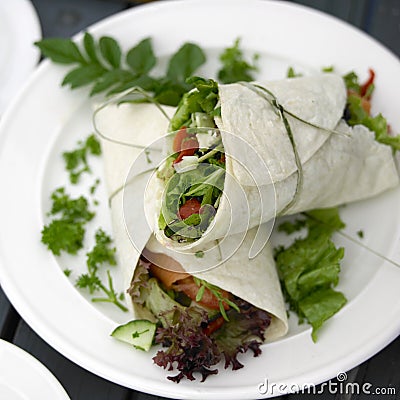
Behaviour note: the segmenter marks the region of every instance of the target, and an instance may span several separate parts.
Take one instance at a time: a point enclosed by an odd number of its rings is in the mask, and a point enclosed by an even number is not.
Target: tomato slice
[[[375,76],[375,72],[370,67],[369,72],[369,77],[365,83],[360,87],[360,93],[361,97],[364,97],[366,95],[369,88],[374,82]],[[368,97],[370,97],[369,95]]]
[[[179,212],[179,216],[181,219],[185,219],[189,217],[193,214],[198,214],[200,210],[201,206],[201,205],[200,201],[195,198],[192,198],[188,200],[180,207]]]
[[[184,156],[191,156],[195,154],[199,147],[199,143],[197,139],[195,134],[191,133],[187,133],[186,127],[182,127],[177,133],[174,138],[173,145],[173,152],[179,152],[178,158],[174,161],[174,165],[175,164],[181,161]]]
[[[187,139],[187,132],[186,127],[182,127],[176,134],[173,141],[173,151],[176,152],[180,152],[182,149],[182,142],[186,137]]]

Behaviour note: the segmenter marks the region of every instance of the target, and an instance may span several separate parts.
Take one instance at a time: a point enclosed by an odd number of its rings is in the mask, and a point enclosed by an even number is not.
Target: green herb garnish
[[[222,68],[218,72],[218,78],[220,82],[225,83],[232,83],[240,81],[253,81],[254,79],[252,73],[258,70],[255,63],[259,57],[259,54],[254,54],[251,64],[244,59],[243,53],[239,46],[240,44],[240,40],[238,37],[235,41],[233,46],[225,49],[220,56],[220,60],[222,64]]]
[[[224,296],[220,288],[205,281],[199,278],[193,277],[194,281],[199,288],[196,297],[196,302],[200,302],[203,296],[206,289],[207,289],[217,298],[220,312],[223,318],[227,321],[230,321],[226,313],[225,306],[227,305],[232,308],[238,312],[240,312],[239,307],[231,300]]]
[[[330,73],[334,72],[334,66],[326,66],[328,67],[323,67],[322,70],[322,72],[326,73]]]
[[[70,254],[75,254],[83,247],[83,243],[85,232],[84,225],[93,218],[95,214],[89,210],[87,199],[82,196],[76,199],[72,199],[65,191],[65,188],[58,188],[52,193],[51,198],[53,203],[49,215],[54,216],[59,216],[59,218],[53,220],[42,229],[42,241],[54,255],[60,256],[62,250]]]
[[[65,162],[65,167],[69,174],[70,182],[74,184],[78,183],[81,175],[86,172],[91,172],[90,168],[87,161],[88,154],[98,156],[101,154],[101,149],[99,141],[96,138],[94,134],[92,134],[84,141],[78,142],[78,147],[74,150],[65,152],[62,154]]]
[[[87,288],[91,295],[97,291],[102,291],[107,297],[96,297],[92,298],[92,302],[109,302],[114,304],[122,310],[127,312],[127,308],[119,301],[119,296],[114,289],[111,275],[109,270],[107,270],[107,276],[108,288],[104,285],[98,275],[98,272],[101,265],[105,264],[114,266],[116,264],[115,253],[116,249],[112,245],[112,240],[101,228],[96,232],[95,237],[96,243],[92,250],[87,253],[87,259],[86,263],[88,272],[79,276],[76,282],[76,286],[82,289]]]
[[[72,271],[71,269],[64,269],[63,271],[65,275],[65,276],[69,277],[71,275]]]
[[[166,75],[156,78],[150,76],[150,72],[155,66],[157,61],[152,47],[151,38],[144,39],[124,54],[118,42],[111,37],[105,36],[101,37],[97,40],[86,31],[82,41],[79,45],[70,39],[58,38],[52,38],[44,39],[35,43],[44,55],[56,63],[68,65],[74,65],[74,69],[67,73],[62,82],[63,87],[67,85],[73,89],[85,86],[91,86],[90,96],[104,92],[108,94],[115,94],[134,87],[139,87],[152,94],[159,103],[176,106],[184,93],[192,88],[184,81],[200,66],[206,61],[204,53],[200,47],[192,43],[185,43],[171,58],[168,65]]]
[[[290,78],[301,77],[303,74],[295,72],[294,68],[293,67],[289,67],[287,73],[287,78]]]
[[[89,189],[90,194],[93,195],[94,195],[100,183],[100,179],[98,178],[96,178],[95,182],[93,184]],[[95,201],[96,203],[96,200]]]

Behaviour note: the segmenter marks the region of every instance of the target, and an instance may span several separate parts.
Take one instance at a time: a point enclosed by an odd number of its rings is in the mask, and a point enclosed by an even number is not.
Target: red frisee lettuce
[[[160,344],[167,349],[159,350],[153,359],[156,364],[171,371],[175,368],[179,371],[178,375],[167,377],[173,381],[179,383],[181,379],[185,377],[190,380],[195,380],[194,373],[200,373],[202,377],[202,382],[210,375],[218,373],[218,369],[212,367],[224,359],[224,368],[231,366],[234,371],[243,367],[237,358],[239,353],[245,353],[248,349],[252,350],[255,357],[262,353],[260,346],[264,340],[264,334],[272,319],[268,313],[255,307],[240,299],[235,299],[235,303],[239,306],[240,313],[231,308],[227,313],[229,321],[225,322],[222,327],[209,336],[205,333],[208,322],[207,314],[196,307],[190,307],[184,310],[176,309],[173,321],[168,321],[165,327],[158,327],[155,342]]]

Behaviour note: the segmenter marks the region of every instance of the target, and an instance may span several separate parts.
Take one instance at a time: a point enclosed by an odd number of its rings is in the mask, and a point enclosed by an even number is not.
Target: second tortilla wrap
[[[127,290],[130,285],[142,250],[146,247],[154,253],[164,253],[178,261],[183,269],[202,279],[227,291],[263,310],[267,311],[272,317],[271,324],[265,333],[266,340],[273,340],[286,334],[288,328],[286,311],[271,249],[268,245],[252,260],[248,259],[249,250],[257,230],[250,230],[234,255],[217,267],[204,272],[198,272],[205,260],[198,258],[193,254],[180,254],[165,248],[158,242],[148,229],[147,221],[139,216],[143,213],[143,194],[135,193],[132,199],[127,199],[124,190],[119,190],[126,185],[126,179],[133,163],[140,155],[141,150],[102,140],[105,173],[108,192],[112,195],[110,203],[114,237],[118,260],[123,274],[124,286]],[[115,128],[119,124],[125,125],[129,118],[129,129],[119,129],[118,139],[122,141],[132,140],[136,136],[143,145],[150,144],[163,133],[164,125],[164,117],[155,106],[147,104],[135,105],[136,112],[134,120],[130,120],[131,104],[111,105],[98,114],[98,123],[103,127]],[[132,200],[132,210],[138,211],[127,217],[134,226],[127,229],[126,210],[128,200]],[[133,306],[129,298],[127,304],[136,317],[142,317],[141,310]],[[133,229],[138,232],[140,240],[133,244],[129,232]],[[119,120],[114,120],[115,112],[119,116]],[[145,120],[151,121],[151,130]]]

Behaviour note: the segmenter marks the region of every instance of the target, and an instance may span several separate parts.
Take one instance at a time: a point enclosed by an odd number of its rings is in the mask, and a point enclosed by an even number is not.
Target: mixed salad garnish
[[[156,266],[142,256],[135,271],[131,286],[128,291],[134,303],[150,311],[152,321],[140,319],[117,328],[112,335],[139,348],[149,348],[152,343],[161,345],[163,349],[159,350],[153,359],[156,364],[170,371],[175,368],[180,372],[176,375],[167,378],[177,383],[184,377],[194,381],[194,373],[200,373],[203,381],[210,375],[219,372],[214,366],[224,359],[224,368],[241,369],[244,365],[237,359],[237,355],[251,349],[256,357],[261,353],[260,345],[265,341],[264,334],[271,321],[271,316],[266,312],[205,281],[185,273],[175,272]],[[149,336],[149,330],[154,334]]]
[[[184,95],[170,123],[170,130],[172,134],[171,154],[159,169],[156,176],[163,180],[166,187],[162,206],[159,217],[159,229],[163,230],[167,237],[180,242],[190,242],[200,238],[207,229],[214,217],[222,195],[225,173],[225,155],[221,137],[213,118],[221,112],[218,106],[218,85],[214,80],[195,77],[188,79],[188,83],[194,85],[194,89]]]

